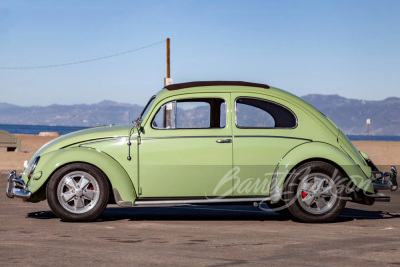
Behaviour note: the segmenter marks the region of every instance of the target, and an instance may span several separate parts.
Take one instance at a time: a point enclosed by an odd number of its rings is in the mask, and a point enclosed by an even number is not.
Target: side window
[[[153,128],[160,129],[175,129],[175,123],[176,107],[176,103],[177,102],[173,101],[165,104],[159,109],[156,115],[153,120],[152,125]]]
[[[225,102],[222,102],[220,105],[220,122],[219,126],[220,128],[224,128],[226,125],[226,106]]]
[[[152,122],[152,127],[156,129],[199,129],[220,128],[224,128],[226,125],[226,106],[224,100],[211,98],[207,98],[205,99],[189,99],[173,101],[164,104],[158,111]]]
[[[243,98],[245,97],[236,99],[236,126],[240,128],[292,128],[296,127],[297,123],[296,117],[294,115],[290,110],[278,104],[268,101],[259,99],[251,98]]]
[[[209,103],[201,101],[188,101],[183,102],[177,101],[177,105],[176,128],[180,129],[189,128],[210,128],[210,121],[211,107]]]

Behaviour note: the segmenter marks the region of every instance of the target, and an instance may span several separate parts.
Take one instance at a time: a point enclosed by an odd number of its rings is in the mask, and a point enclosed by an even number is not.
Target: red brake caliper
[[[307,193],[303,191],[302,192],[302,198],[305,198],[307,195]]]
[[[94,190],[94,187],[91,187],[88,189],[93,190]]]

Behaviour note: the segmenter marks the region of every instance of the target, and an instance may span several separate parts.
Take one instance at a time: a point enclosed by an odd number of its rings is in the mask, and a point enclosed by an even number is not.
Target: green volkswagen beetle
[[[9,174],[6,192],[9,198],[18,197],[30,202],[38,202],[46,199],[54,213],[64,221],[90,221],[100,216],[109,202],[125,207],[140,205],[189,204],[235,204],[239,203],[260,204],[265,203],[274,210],[303,222],[329,222],[339,215],[348,201],[371,205],[376,201],[390,201],[389,197],[379,194],[377,190],[397,190],[397,172],[394,166],[390,172],[380,172],[366,154],[358,151],[332,121],[303,100],[285,91],[256,83],[224,81],[177,83],[167,86],[151,98],[138,118],[129,126],[112,126],[87,129],[62,136],[46,144],[33,156],[24,172],[17,176],[15,170]]]

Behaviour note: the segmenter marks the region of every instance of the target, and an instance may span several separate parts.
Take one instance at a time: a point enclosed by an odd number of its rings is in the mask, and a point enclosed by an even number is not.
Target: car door
[[[285,105],[282,101],[271,97],[267,98],[263,95],[251,94],[232,93],[231,97],[233,108],[235,112],[233,124],[233,161],[234,169],[233,178],[234,196],[268,196],[272,177],[279,162],[284,156],[288,152],[293,148],[309,140],[298,138],[296,134],[296,130],[298,122],[295,113]]]
[[[232,162],[232,129],[229,124],[231,120],[230,114],[227,110],[230,94],[205,93],[201,94],[182,95],[168,98],[156,104],[148,120],[145,124],[139,147],[139,185],[141,198],[164,198],[181,197],[200,198],[222,196],[232,196],[232,180],[231,176]]]

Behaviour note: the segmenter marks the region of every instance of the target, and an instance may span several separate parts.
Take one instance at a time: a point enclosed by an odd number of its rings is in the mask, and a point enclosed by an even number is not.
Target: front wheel
[[[61,168],[54,173],[47,185],[46,193],[49,206],[56,215],[63,220],[68,221],[91,221],[97,218],[106,208],[109,196],[109,185],[106,176],[97,168],[91,165],[80,163],[74,163]]]
[[[304,222],[318,223],[329,222],[335,219],[341,212],[345,206],[347,194],[345,189],[348,181],[337,168],[325,162],[316,161],[304,164],[292,173],[287,182],[284,190],[286,206],[295,219]]]

